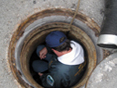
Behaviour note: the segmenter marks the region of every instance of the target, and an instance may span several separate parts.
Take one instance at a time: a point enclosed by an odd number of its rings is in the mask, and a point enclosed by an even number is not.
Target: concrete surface
[[[87,86],[87,88],[117,88],[117,82],[116,84],[117,80],[117,52],[113,54],[108,57],[99,64],[93,72],[89,79]]]
[[[76,6],[78,1],[76,0],[0,0],[0,72],[0,88],[16,88],[20,87],[17,83],[13,76],[12,77],[12,73],[9,67],[7,54],[8,52],[8,48],[10,41],[11,38],[13,33],[17,28],[20,23],[28,17],[37,12],[41,11],[45,9],[52,8],[64,8],[74,10]],[[104,0],[81,0],[80,10],[78,10],[91,18],[100,26],[101,26],[103,18],[104,4]]]

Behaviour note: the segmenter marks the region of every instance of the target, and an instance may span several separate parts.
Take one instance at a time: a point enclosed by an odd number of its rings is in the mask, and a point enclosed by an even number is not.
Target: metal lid
[[[117,52],[109,56],[105,59],[98,65],[97,66],[93,72],[92,73],[86,85],[86,88],[117,88],[117,82],[116,84],[117,80]]]

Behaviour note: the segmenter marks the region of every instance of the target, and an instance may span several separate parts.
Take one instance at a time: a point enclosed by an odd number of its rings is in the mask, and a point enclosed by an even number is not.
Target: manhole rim
[[[29,20],[28,19],[23,22],[14,33],[11,40],[10,45],[9,45],[9,52],[14,52],[14,48],[15,48],[16,44],[17,43],[16,40],[18,41],[18,40],[22,35],[23,34],[24,30],[21,30],[22,28],[25,29],[27,25],[24,25],[24,23],[25,23],[31,20],[30,19],[32,17],[33,19],[33,21],[37,19],[34,19],[35,16],[37,16],[37,14],[33,15],[30,17]],[[16,67],[15,70],[16,72],[13,71],[14,70],[14,66],[15,66],[15,58],[12,59],[12,60],[9,59],[10,66],[14,76],[14,74],[17,74],[17,75],[15,75],[15,77],[17,79],[17,81],[19,81],[19,79],[18,78],[21,73],[19,71],[17,71]],[[13,53],[10,55],[9,53],[8,56],[9,58],[12,58],[14,56],[12,55]],[[62,11],[62,10],[59,9],[59,11]],[[16,36],[16,39],[13,39]],[[63,12],[66,12],[63,10]],[[11,66],[11,63],[12,63],[12,66]],[[22,83],[19,82],[22,85]],[[29,85],[26,83],[26,85]],[[12,48],[11,46],[13,46]],[[32,23],[32,20],[31,23]],[[54,9],[54,10],[56,10]],[[58,9],[57,10],[58,10]],[[68,10],[67,10],[68,11]],[[40,15],[40,14],[39,14]],[[17,35],[17,36],[16,35]],[[14,60],[13,60],[14,59]]]

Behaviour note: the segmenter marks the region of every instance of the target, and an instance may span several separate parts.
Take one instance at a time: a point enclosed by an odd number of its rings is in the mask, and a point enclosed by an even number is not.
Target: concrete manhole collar
[[[35,14],[30,17],[23,22],[21,24],[18,28],[14,33],[11,40],[9,47],[9,55],[8,53],[9,58],[9,62],[12,72],[16,79],[22,87],[31,88],[35,87],[40,88],[42,87],[37,83],[35,82],[30,73],[29,68],[29,63],[30,57],[35,48],[44,41],[45,36],[50,32],[55,30],[59,30],[65,32],[63,33],[67,33],[68,31],[69,23],[62,21],[63,22],[57,21],[55,18],[55,22],[53,22],[50,20],[46,22],[44,22],[41,20],[41,23],[39,23],[41,18],[42,20],[46,19],[47,17],[58,16],[63,16],[68,17],[68,18],[73,16],[73,12],[69,10],[56,9],[53,9],[49,10],[45,10],[41,12]],[[79,87],[85,84],[94,68],[95,68],[97,59],[97,54],[95,46],[93,42],[89,36],[80,28],[76,26],[72,26],[72,30],[70,32],[68,36],[69,38],[74,39],[80,42],[84,47],[87,53],[87,67],[86,71],[84,75],[77,85],[74,87]],[[89,18],[84,15],[80,13],[78,14],[77,14],[76,18],[84,23],[90,28],[91,28],[93,32],[94,30],[95,36],[98,36],[99,32],[99,28],[95,22]]]

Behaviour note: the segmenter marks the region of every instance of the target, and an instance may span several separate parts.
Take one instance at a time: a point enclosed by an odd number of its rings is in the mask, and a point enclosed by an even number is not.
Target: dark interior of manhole
[[[32,63],[34,60],[38,60],[39,58],[36,53],[36,49],[35,49],[30,58],[29,65],[30,63],[29,67],[30,65],[29,69],[30,67],[30,72],[33,78],[38,84],[42,86],[42,84],[39,76],[38,73],[35,72],[32,67]],[[88,64],[88,57],[87,52],[85,48],[81,42],[80,44],[80,41],[76,39],[72,39],[74,38],[68,36],[69,39],[72,40],[76,41],[77,42],[82,46],[84,50],[84,53],[85,57],[84,55],[86,63],[85,69],[82,75],[77,83],[78,83],[83,76],[86,70],[86,68]],[[40,43],[43,44],[45,44],[45,42]],[[45,73],[46,73],[46,72],[45,71]]]

